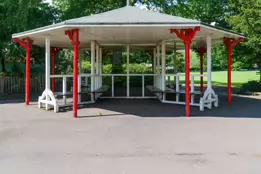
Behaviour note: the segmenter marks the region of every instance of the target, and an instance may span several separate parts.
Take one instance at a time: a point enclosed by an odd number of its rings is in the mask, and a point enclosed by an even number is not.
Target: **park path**
[[[27,107],[22,103],[14,103],[0,104],[0,173],[9,174],[15,174],[19,173],[34,174],[38,173],[45,174],[71,174],[75,173],[84,174],[169,174],[177,173],[184,174],[260,174],[261,168],[261,106],[261,100],[254,98],[234,98],[234,104],[228,107],[223,100],[220,107],[210,111],[198,112],[198,108],[191,109],[195,116],[188,118],[183,117],[185,107],[163,104],[155,100],[101,100],[95,104],[79,110],[80,119],[72,119],[72,111],[61,112],[57,114],[38,109],[36,104]]]

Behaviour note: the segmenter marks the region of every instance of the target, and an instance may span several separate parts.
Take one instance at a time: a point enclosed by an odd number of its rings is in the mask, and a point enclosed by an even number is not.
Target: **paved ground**
[[[230,106],[226,105],[225,99],[221,97],[221,106],[210,111],[198,112],[198,108],[192,108],[193,118],[184,118],[184,107],[159,103],[157,100],[102,100],[79,111],[80,119],[73,119],[71,111],[56,114],[38,109],[36,105],[25,107],[23,103],[11,102],[4,104],[0,104],[0,174],[7,174],[101,174],[261,174],[261,99],[234,97],[234,104]],[[100,112],[104,116],[99,116]]]

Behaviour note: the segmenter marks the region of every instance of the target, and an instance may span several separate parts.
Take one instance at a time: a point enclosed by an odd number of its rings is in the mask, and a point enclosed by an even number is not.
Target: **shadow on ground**
[[[80,118],[96,117],[101,115],[89,115],[89,109],[95,108],[105,110],[102,114],[102,116],[129,115],[133,115],[141,117],[185,117],[185,106],[183,105],[165,104],[156,99],[99,99],[95,104],[80,106],[81,112]],[[261,97],[239,96],[233,96],[233,104],[229,105],[227,102],[227,95],[219,95],[219,107],[217,108],[214,107],[210,110],[206,108],[204,112],[200,112],[198,107],[191,107],[191,117],[216,117],[239,118],[261,118]],[[22,95],[17,96],[13,95],[6,100],[0,100],[0,104],[9,104],[24,103],[24,96]],[[35,104],[39,95],[33,95],[31,98],[32,104]],[[61,108],[61,112],[71,111],[73,107]],[[225,92],[227,88],[218,87],[220,92]],[[106,110],[113,111],[113,115],[109,112],[106,115]],[[84,114],[86,111],[86,115]]]
[[[25,94],[14,94],[2,95],[1,93],[0,98],[0,104],[10,104],[25,103]],[[31,97],[30,101],[32,102],[36,102],[38,101],[38,97],[42,94],[32,94]]]
[[[156,99],[141,99],[143,100],[137,99],[99,99],[95,104],[82,108],[88,112],[88,108],[97,108],[112,111],[120,114],[112,114],[106,115],[106,113],[101,115],[103,116],[128,115],[133,115],[143,117],[185,117],[185,106],[181,105],[177,105],[169,104],[162,103]],[[191,107],[191,116],[196,117],[216,117],[239,118],[261,118],[261,99],[236,96],[233,97],[233,105],[228,105],[226,96],[219,96],[220,102],[220,106],[217,108],[214,107],[210,110],[206,108],[204,112],[200,112],[198,107]],[[84,116],[84,115],[80,118],[94,117],[100,115],[92,115]]]

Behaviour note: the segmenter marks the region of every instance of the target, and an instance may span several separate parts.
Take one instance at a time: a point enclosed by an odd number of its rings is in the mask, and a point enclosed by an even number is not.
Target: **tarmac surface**
[[[228,105],[225,97],[220,96],[220,107],[200,112],[196,106],[191,109],[192,116],[188,118],[184,117],[186,107],[179,105],[163,104],[153,99],[132,100],[122,99],[100,99],[95,104],[79,109],[79,118],[74,119],[70,108],[58,113],[38,109],[37,104],[33,102],[29,107],[18,101],[7,101],[0,103],[0,174],[131,174],[261,174],[261,99],[257,97],[245,97],[241,96],[233,97],[233,105]]]

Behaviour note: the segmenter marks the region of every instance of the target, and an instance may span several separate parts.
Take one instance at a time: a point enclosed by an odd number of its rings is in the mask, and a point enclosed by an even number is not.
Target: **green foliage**
[[[19,46],[12,41],[11,36],[14,33],[36,28],[51,24],[58,21],[58,15],[57,11],[54,7],[47,3],[42,0],[0,0],[0,28],[1,26],[0,35],[0,56],[2,67],[2,71],[6,71],[5,62],[7,59],[17,62],[17,60],[24,59],[24,50]],[[35,46],[32,52],[32,58],[34,58],[37,63],[43,63],[44,54],[41,48]],[[16,72],[19,74],[21,72]]]
[[[261,26],[261,1],[259,0],[247,0],[249,1],[241,0],[231,0],[231,9],[233,9],[234,14],[228,18],[229,23],[232,25],[234,30],[245,33],[247,36],[247,42],[237,49],[237,52],[241,55],[241,61],[248,64],[249,65],[257,64],[260,68],[260,73],[261,71],[261,34],[260,30]],[[260,82],[261,80],[261,75],[260,77]]]
[[[235,71],[240,71],[238,70],[243,69],[243,63],[241,62],[236,62],[232,64],[232,70]]]
[[[261,26],[261,4],[260,0],[165,0],[131,0],[131,4],[138,6],[143,5],[152,10],[187,18],[199,20],[208,24],[215,23],[215,25],[234,30],[246,34],[248,38],[246,43],[240,45],[234,49],[233,56],[233,69],[236,70],[243,68],[250,68],[256,65],[261,65],[261,34],[260,30]],[[92,0],[88,1],[80,0],[53,0],[54,7],[42,0],[0,0],[0,57],[3,71],[5,71],[5,60],[23,61],[25,56],[24,49],[11,41],[11,34],[51,24],[63,20],[80,17],[107,11],[122,7],[126,5],[126,0]],[[152,58],[144,52],[132,52],[130,56],[130,71],[137,73],[151,72],[151,68],[147,68],[145,64],[152,64]],[[213,49],[213,70],[227,70],[227,54],[224,46],[215,46]],[[73,70],[72,51],[63,51],[58,58],[57,69],[57,73],[66,74],[71,74]],[[105,56],[104,65],[103,71],[109,73],[113,72],[122,73],[126,73],[126,54],[122,53],[122,67],[112,66],[112,55]],[[44,65],[44,50],[38,47],[34,47],[32,55],[37,64]],[[178,72],[184,72],[185,66],[184,53],[177,54],[178,68]],[[191,55],[191,70],[199,70],[199,56],[193,53]],[[171,52],[167,57],[166,61],[168,66],[173,66],[173,55]],[[90,73],[90,64],[83,62],[83,73]],[[89,51],[83,55],[83,61],[90,61]],[[25,71],[22,69],[13,68],[15,74],[20,74]],[[205,65],[207,63],[205,55]]]
[[[200,70],[200,58],[196,52],[192,51],[191,52],[190,57],[191,55],[190,64],[190,68],[192,71],[195,70]]]
[[[0,72],[0,77],[6,77],[8,74],[5,72]]]
[[[120,74],[126,74],[127,72],[126,64],[125,63],[122,67],[120,66],[112,66],[112,64],[102,65],[103,69],[102,70],[103,74],[111,74],[113,69],[118,71],[117,72]],[[129,65],[130,69],[130,73],[134,73],[138,74],[145,73],[150,73],[152,72],[150,67],[147,67],[146,64],[131,64]],[[84,61],[82,64],[83,69],[82,70],[83,73],[91,73],[91,63],[89,62]],[[72,74],[72,72],[68,74]],[[68,69],[67,71],[69,71]]]
[[[78,1],[68,0],[53,0],[53,3],[59,8],[60,12],[61,19],[64,20],[80,17],[84,16],[88,16],[88,15],[100,13],[111,10],[126,6],[126,0],[93,0],[86,2],[88,1],[83,1],[76,0]],[[147,1],[145,0],[132,0],[131,3],[133,5],[139,2],[143,3]]]
[[[152,72],[151,68],[149,68],[145,65],[147,64],[142,63],[144,64],[132,64],[128,65],[130,66],[130,73],[138,73],[136,74],[143,73],[151,73]]]
[[[250,81],[246,83],[244,83],[240,89],[240,93],[244,93],[243,94],[250,92],[261,92],[261,83],[257,81],[251,80],[253,81]]]

